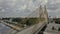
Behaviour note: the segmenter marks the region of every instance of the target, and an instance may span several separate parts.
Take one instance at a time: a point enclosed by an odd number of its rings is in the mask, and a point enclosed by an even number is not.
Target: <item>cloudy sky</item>
[[[49,14],[49,16],[60,16],[60,0],[44,0],[42,1],[42,0],[0,0],[0,17],[6,17],[7,16],[7,17],[21,17],[22,16],[23,17],[23,16],[27,16],[30,15],[32,12],[33,11],[40,6],[40,4],[45,4],[46,2],[47,10],[48,10],[48,14]],[[43,3],[43,1],[46,1]],[[36,15],[34,15],[35,17]],[[34,13],[35,14],[35,13]],[[38,14],[37,15],[38,15]]]
[[[49,16],[60,16],[60,0],[48,0],[47,5],[48,12]]]
[[[0,0],[0,17],[24,17],[32,15],[33,16],[38,16],[38,13],[32,11],[37,10],[35,9],[39,7],[41,2],[43,1],[39,0]],[[36,14],[35,15],[35,13],[36,13]]]

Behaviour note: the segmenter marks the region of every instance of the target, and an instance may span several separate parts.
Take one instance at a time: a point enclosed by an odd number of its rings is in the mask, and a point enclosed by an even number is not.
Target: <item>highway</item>
[[[45,25],[47,25],[47,23],[41,23],[39,29],[33,34],[38,34]]]

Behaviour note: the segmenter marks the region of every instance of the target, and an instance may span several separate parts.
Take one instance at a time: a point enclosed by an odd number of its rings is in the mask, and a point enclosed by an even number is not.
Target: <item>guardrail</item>
[[[33,34],[38,34],[39,30],[40,32],[42,28],[46,25],[48,24],[46,23],[42,24],[41,27]]]

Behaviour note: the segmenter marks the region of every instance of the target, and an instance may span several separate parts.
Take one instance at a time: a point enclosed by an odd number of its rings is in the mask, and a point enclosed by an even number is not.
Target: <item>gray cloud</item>
[[[47,4],[47,7],[49,16],[60,16],[60,0],[49,0]]]
[[[1,2],[0,2],[0,6],[1,8],[0,8],[0,17],[20,17],[23,16],[23,17],[28,15],[31,14],[34,10],[37,9],[40,5],[41,0],[0,0]],[[28,10],[28,13],[27,13]],[[34,13],[33,13],[34,14]],[[35,15],[34,16],[35,16]]]
[[[14,17],[18,16],[18,17],[23,15],[24,16],[25,15],[26,16],[29,12],[30,14],[31,12],[32,11],[38,7],[39,7],[42,2],[40,1],[42,0],[25,0],[27,1],[23,0],[17,0],[19,1],[15,0],[0,0],[0,17],[13,16],[11,17],[15,16]],[[58,15],[59,17],[60,13],[60,0],[48,0],[47,5],[48,14],[52,16],[54,16]],[[24,12],[25,10],[26,12],[26,13]],[[27,14],[27,10],[28,12]]]

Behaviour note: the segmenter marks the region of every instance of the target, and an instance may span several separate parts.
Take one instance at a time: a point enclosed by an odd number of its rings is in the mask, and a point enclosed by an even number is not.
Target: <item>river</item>
[[[0,34],[7,34],[11,29],[11,28],[1,23],[0,24]]]

